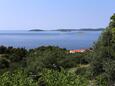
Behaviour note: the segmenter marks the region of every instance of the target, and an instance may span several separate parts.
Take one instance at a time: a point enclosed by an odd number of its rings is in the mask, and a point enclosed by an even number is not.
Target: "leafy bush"
[[[25,74],[25,72],[21,70],[18,70],[11,73],[12,72],[6,72],[0,76],[0,86],[38,86],[36,81],[35,83],[33,80],[34,79],[29,78],[27,74],[26,72]]]
[[[86,72],[87,73],[86,71],[88,71],[88,69],[84,67],[80,68],[82,67],[78,67],[76,71],[74,72],[78,75],[80,75],[84,76],[82,75],[86,76]]]
[[[10,63],[8,59],[4,58],[0,58],[0,69],[7,68],[8,68]]]
[[[104,74],[97,76],[95,80],[95,85],[98,86],[108,86],[108,85],[107,81],[108,83],[107,79]]]
[[[88,86],[89,84],[88,79],[83,77],[84,76],[80,76],[72,73],[69,73],[63,70],[60,71],[62,72],[57,72],[59,71],[45,69],[42,73],[41,81],[45,81],[43,82],[47,85],[45,86]]]
[[[42,69],[45,68],[50,68],[59,67],[61,63],[62,60],[65,59],[66,54],[66,50],[64,49],[59,48],[57,47],[50,46],[46,47],[41,47],[30,51],[28,56],[29,58],[27,60],[28,69],[32,71],[36,71],[37,72]]]

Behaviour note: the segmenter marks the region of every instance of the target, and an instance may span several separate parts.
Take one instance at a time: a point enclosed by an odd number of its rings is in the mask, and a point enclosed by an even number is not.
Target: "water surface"
[[[29,31],[22,31],[16,30],[18,31],[10,30],[11,31],[6,30],[4,31],[0,31],[0,45],[10,46],[19,47],[23,47],[28,49],[33,48],[40,47],[38,46],[43,46],[52,45],[62,47],[62,48],[73,49],[88,48],[92,46],[93,42],[95,42],[98,38],[100,35],[101,31],[83,31],[79,32],[79,31],[70,32],[66,32],[52,31],[41,31],[37,32]]]

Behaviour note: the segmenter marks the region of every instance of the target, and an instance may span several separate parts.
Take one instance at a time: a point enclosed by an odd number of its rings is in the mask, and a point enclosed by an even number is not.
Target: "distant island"
[[[54,31],[60,31],[64,32],[77,31],[103,31],[105,29],[103,28],[99,28],[95,29],[91,28],[84,28],[82,29],[63,29],[51,30]]]
[[[78,29],[78,31],[102,31],[106,28],[98,28],[94,29],[90,28],[86,28],[82,29]]]
[[[45,30],[37,29],[32,29],[30,30],[28,31],[43,31]]]
[[[83,28],[81,29],[63,29],[51,30],[46,30],[36,29],[28,30],[31,31],[58,31],[65,32],[78,31],[102,31],[106,28],[95,28],[97,29],[89,28]]]

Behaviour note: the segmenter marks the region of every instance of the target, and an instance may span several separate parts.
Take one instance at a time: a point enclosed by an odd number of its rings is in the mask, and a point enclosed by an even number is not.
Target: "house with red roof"
[[[86,51],[88,49],[79,49],[75,50],[70,50],[69,53],[82,53]]]

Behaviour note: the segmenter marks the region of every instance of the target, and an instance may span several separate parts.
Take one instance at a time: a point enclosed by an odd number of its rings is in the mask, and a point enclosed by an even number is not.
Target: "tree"
[[[6,53],[7,49],[8,48],[4,46],[0,46],[0,54],[2,54]]]
[[[92,74],[93,76],[97,76],[103,74],[105,75],[108,81],[108,86],[111,86],[115,81],[115,74],[114,76],[115,70],[115,13],[111,18],[110,24],[109,25],[106,29],[102,34],[96,44],[94,45],[93,50],[94,51],[92,57],[91,66]]]
[[[30,51],[28,57],[27,61],[28,69],[35,72],[36,71],[37,72],[42,69],[45,68],[59,68],[60,65],[62,60],[65,59],[66,53],[67,53],[65,49],[60,48],[51,46],[46,46],[48,47],[41,47]]]

